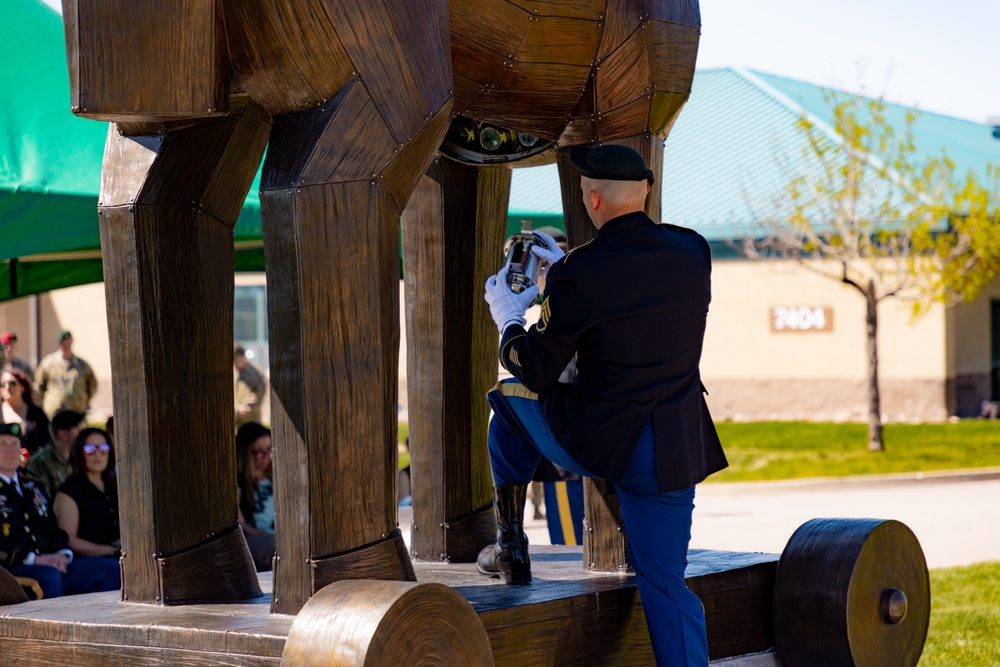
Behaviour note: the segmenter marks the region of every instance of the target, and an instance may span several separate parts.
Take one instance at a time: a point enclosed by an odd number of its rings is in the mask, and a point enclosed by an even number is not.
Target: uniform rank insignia
[[[545,332],[550,318],[550,306],[551,300],[547,298],[542,305],[538,321],[535,329],[540,333]]]
[[[47,502],[42,492],[39,488],[32,485],[33,497],[33,502],[35,506],[37,514],[43,518],[47,513]]]

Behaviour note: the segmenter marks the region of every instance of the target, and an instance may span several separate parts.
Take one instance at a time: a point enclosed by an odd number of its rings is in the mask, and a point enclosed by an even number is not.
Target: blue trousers
[[[9,570],[13,575],[33,578],[37,581],[43,592],[46,599],[60,597],[66,594],[76,594],[121,589],[121,583],[119,562],[115,559],[106,557],[77,557],[68,565],[66,574],[63,574],[53,566],[43,565],[18,566]]]
[[[707,638],[703,607],[698,597],[687,588],[684,580],[693,511],[694,487],[681,491],[660,494],[657,487],[652,424],[643,431],[625,476],[615,485],[627,534],[630,562],[635,572],[656,662],[659,667],[705,667],[708,663]],[[541,411],[536,396],[514,380],[505,380],[487,395],[494,414],[489,430],[489,447],[495,485],[529,483],[541,456],[582,476],[600,477],[586,470],[568,455],[555,439]]]

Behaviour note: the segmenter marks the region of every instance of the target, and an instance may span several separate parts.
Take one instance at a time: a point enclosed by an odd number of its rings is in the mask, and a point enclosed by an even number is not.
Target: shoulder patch
[[[551,299],[547,299],[543,302],[536,326],[536,331],[540,333],[544,333],[547,327],[551,313],[550,305]]]

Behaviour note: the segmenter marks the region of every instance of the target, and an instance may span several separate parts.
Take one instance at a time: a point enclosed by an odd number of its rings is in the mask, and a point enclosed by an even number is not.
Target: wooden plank
[[[319,82],[327,81],[331,97],[352,75],[348,58],[346,64],[330,66],[326,75],[314,80],[318,83],[315,88],[285,44],[282,27],[295,20],[283,15],[288,9],[288,3],[250,3],[237,0],[222,0],[228,28],[232,35],[229,53],[235,84],[249,94],[271,114],[276,115],[315,107],[323,97]],[[334,52],[343,50],[336,36],[328,42]],[[337,57],[324,61],[330,64],[336,63]],[[311,27],[318,29],[317,21]]]
[[[618,499],[611,484],[605,480],[584,478],[584,529],[583,533],[584,567],[589,570],[597,572],[622,572],[631,571],[628,556],[627,540]]]
[[[371,545],[343,554],[327,558],[313,560],[313,590],[317,591],[334,582],[350,579],[416,581],[416,577],[407,553],[407,549],[400,530],[396,529],[390,536]]]
[[[575,105],[586,88],[591,72],[590,66],[558,63],[534,63],[518,61],[500,71],[490,86],[493,91],[515,93],[565,92],[574,94],[569,98],[571,105]],[[559,104],[561,109],[567,104]]]
[[[467,110],[487,89],[498,72],[510,63],[507,57],[484,49],[475,39],[453,31],[451,42],[453,69],[454,110],[457,115],[468,115]]]
[[[616,109],[604,113],[598,117],[597,139],[601,143],[618,143],[619,138],[648,132],[650,96],[645,94],[643,97]]]
[[[530,13],[509,2],[497,2],[490,0],[453,0],[450,4],[452,41],[465,40],[468,45],[474,45],[475,49],[511,60],[520,46],[532,23],[532,17]],[[469,68],[473,63],[467,62],[463,59],[455,58],[454,66],[455,74],[479,81],[490,81],[496,73],[494,70],[476,70]]]
[[[496,383],[496,347],[499,339],[482,296],[482,286],[502,262],[502,244],[511,177],[508,169],[475,169],[439,157],[431,166],[402,217],[406,300],[411,462],[413,473],[414,516],[412,544],[415,559],[470,561],[491,540],[496,529],[490,511],[480,511],[492,504],[492,485],[486,441],[489,413],[484,394]]]
[[[651,98],[648,124],[650,132],[657,135],[660,139],[665,140],[673,126],[688,98],[688,94],[668,93],[654,93]]]
[[[229,654],[205,651],[139,647],[108,644],[69,643],[31,639],[4,639],[5,655],[16,655],[18,667],[171,667],[175,666],[194,667],[278,667],[281,658]]]
[[[649,50],[650,82],[653,91],[690,94],[701,30],[695,26],[649,19],[644,25],[648,34],[646,38]]]
[[[595,79],[592,72],[588,79],[583,93],[578,104],[558,141],[559,146],[589,145],[596,141],[596,94]]]
[[[232,229],[264,147],[268,126],[252,105],[230,118],[207,122],[208,128],[188,127],[162,137],[126,138],[110,128],[105,157],[100,216],[119,443],[117,455],[122,503],[123,596],[130,601],[161,602],[163,584],[155,561],[198,545],[236,526],[234,459],[231,422],[232,400],[231,374],[233,263]],[[231,545],[233,562],[221,555],[216,562],[240,573],[235,589],[223,587],[234,579],[216,579],[204,593],[221,597],[252,595],[255,584],[253,571],[235,567],[244,558],[245,545]],[[200,355],[179,355],[171,353],[180,339],[200,350]],[[193,573],[179,570],[170,576],[177,585]],[[192,377],[200,378],[198,392],[189,391]],[[190,456],[190,447],[198,448],[199,456]]]
[[[608,0],[604,31],[597,58],[602,61],[623,44],[640,26],[646,11],[646,0]]]
[[[216,599],[217,592],[245,591],[247,597],[261,597],[263,594],[253,573],[254,565],[241,528],[235,524],[227,530],[183,552],[157,559],[161,584],[162,603],[167,604],[182,604],[201,603]],[[242,564],[235,560],[242,555]]]
[[[602,31],[602,25],[598,22],[554,16],[538,16],[533,20],[527,33],[514,55],[517,61],[532,63],[557,63],[590,67],[594,65]]]
[[[311,562],[380,541],[396,529],[396,380],[398,349],[398,212],[387,188],[363,180],[284,190],[262,189],[266,262],[270,284],[290,283],[268,295],[270,339],[279,356],[273,359],[272,420],[274,424],[277,545],[275,611],[295,613],[313,592]]]
[[[356,76],[335,96],[321,108],[283,117],[275,123],[271,141],[276,150],[272,150],[267,182],[262,182],[263,188],[285,183],[301,186],[348,181],[370,180],[390,162],[398,146],[387,133],[381,116],[360,80]],[[366,138],[365,150],[344,150],[344,136]],[[337,127],[337,132],[329,131],[333,126]]]
[[[405,144],[421,130],[428,119],[450,99],[451,83],[446,40],[434,37],[448,18],[444,0],[434,0],[433,10],[417,15],[410,9],[390,9],[391,1],[366,2],[362,0],[339,0],[326,3],[326,9],[358,74],[385,120],[388,132],[398,144]],[[411,30],[420,35],[428,33],[431,37],[425,41],[401,38],[399,34]]]
[[[538,16],[555,16],[593,21],[601,21],[604,17],[606,0],[576,0],[572,3],[559,0],[507,0],[527,11]]]
[[[127,0],[90,0],[86,2],[73,1],[69,7],[71,20],[66,23],[68,52],[72,81],[78,88],[70,94],[77,101],[73,113],[98,120],[158,120],[222,115],[228,111],[228,73],[226,65],[226,45],[220,3],[194,0],[150,0],[137,6]]]
[[[378,173],[379,184],[385,185],[399,212],[404,209],[414,189],[433,159],[447,132],[450,123],[452,106],[449,100],[431,117],[423,129],[406,145],[401,147],[390,164]]]
[[[701,21],[699,4],[698,0],[644,0],[644,14],[650,18],[700,27]]]
[[[540,664],[651,664],[647,631],[634,577],[583,572],[580,547],[536,547],[532,549],[534,580],[531,586],[509,586],[477,574],[472,564],[418,563],[415,568],[420,582],[442,583],[455,589],[472,604],[487,630],[497,665]],[[0,607],[0,636],[4,647],[34,646],[30,664],[96,664],[88,660],[128,658],[131,664],[270,664],[281,655],[295,617],[269,614],[267,601],[176,607],[159,607],[120,603],[113,593],[99,593]],[[747,653],[773,644],[769,610],[778,555],[691,550],[686,581],[705,604],[711,659]],[[270,575],[261,577],[263,589],[270,590]],[[163,663],[145,662],[161,656]]]
[[[640,29],[635,31],[615,50],[600,62],[596,70],[597,88],[597,107],[599,112],[604,114],[629,103],[648,94],[650,86],[650,67],[648,59],[647,31]]]
[[[341,42],[336,26],[325,11],[324,3],[313,0],[289,0],[285,2],[241,2],[237,0],[222,0],[229,34],[229,55],[239,84],[272,114],[287,113],[323,105],[339,91],[354,74],[351,61]]]

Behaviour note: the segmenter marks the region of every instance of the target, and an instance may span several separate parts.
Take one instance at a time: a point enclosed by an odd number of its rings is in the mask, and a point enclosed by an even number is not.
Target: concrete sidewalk
[[[691,547],[696,548],[721,549],[780,553],[796,528],[811,518],[883,518],[900,520],[912,529],[922,545],[929,567],[951,567],[986,561],[1000,561],[1000,470],[986,470],[916,475],[768,483],[704,484],[698,490]]]
[[[919,540],[930,568],[958,566],[987,561],[1000,561],[1000,469],[982,469],[917,474],[741,483],[711,483],[698,486],[691,548],[772,553],[780,553],[793,533],[800,525],[813,518],[879,518],[900,520],[912,529]],[[532,508],[529,500],[526,510],[526,531],[530,544],[550,544],[546,521],[531,519]],[[400,525],[405,539],[409,541],[410,508],[401,508]]]

